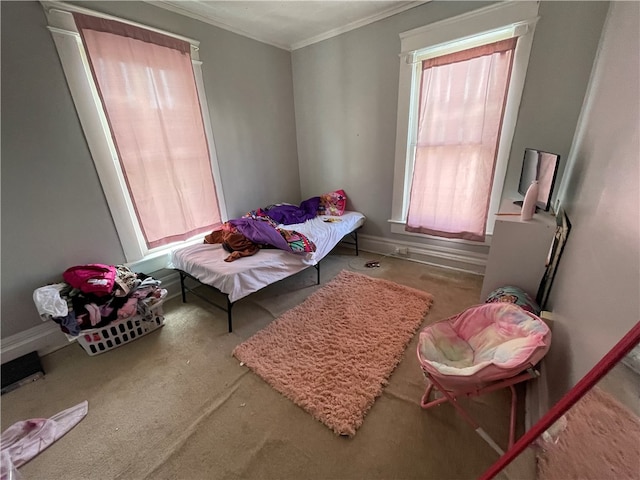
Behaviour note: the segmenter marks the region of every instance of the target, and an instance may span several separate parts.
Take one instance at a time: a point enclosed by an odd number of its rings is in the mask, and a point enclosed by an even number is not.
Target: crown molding
[[[267,38],[256,35],[225,23],[217,19],[211,17],[198,14],[185,9],[163,0],[143,0],[144,3],[176,13],[217,27],[248,38],[285,50],[290,51],[290,46],[276,42],[275,42]]]
[[[371,16],[360,19],[338,28],[330,30],[324,33],[293,44],[290,46],[290,50],[296,50],[319,42],[345,33],[397,14],[429,2],[433,0],[429,0],[425,1],[417,1],[402,5],[395,6]]]
[[[346,25],[289,45],[278,42],[263,36],[258,35],[227,24],[216,18],[195,13],[176,4],[163,0],[144,0],[145,3],[197,20],[257,41],[263,43],[288,51],[296,50],[310,45],[339,35],[402,12],[423,4],[428,3],[433,0],[417,1],[393,7],[378,13],[350,23]]]

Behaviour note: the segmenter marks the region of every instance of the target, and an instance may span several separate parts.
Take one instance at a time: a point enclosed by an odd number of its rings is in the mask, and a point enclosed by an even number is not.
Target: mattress
[[[284,228],[302,233],[316,244],[316,252],[304,254],[295,254],[276,249],[263,249],[253,256],[243,257],[231,262],[223,261],[229,255],[220,244],[199,244],[176,249],[171,252],[169,268],[182,270],[205,284],[213,286],[229,296],[229,301],[234,302],[270,284],[292,275],[310,266],[315,265],[323,258],[348,234],[363,225],[366,217],[362,213],[347,210],[341,217],[319,216],[302,223],[283,226]]]

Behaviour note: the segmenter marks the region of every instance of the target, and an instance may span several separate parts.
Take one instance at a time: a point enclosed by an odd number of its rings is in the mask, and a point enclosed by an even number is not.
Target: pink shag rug
[[[353,436],[400,361],[409,342],[419,328],[432,302],[431,294],[388,281],[343,270],[330,282],[321,288],[296,307],[288,311],[265,328],[235,348],[233,354],[275,389],[340,435]]]

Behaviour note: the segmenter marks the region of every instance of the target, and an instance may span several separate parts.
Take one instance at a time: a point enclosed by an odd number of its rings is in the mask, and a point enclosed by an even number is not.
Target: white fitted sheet
[[[277,249],[262,249],[255,255],[238,259],[232,262],[223,261],[229,255],[220,244],[199,244],[177,249],[171,252],[169,268],[182,270],[205,284],[211,285],[229,296],[229,301],[234,302],[270,284],[285,278],[319,262],[323,258],[341,241],[344,236],[363,225],[366,217],[361,213],[347,210],[341,217],[319,216],[300,224],[284,225],[283,228],[296,231],[305,235],[316,244],[316,251],[311,254],[295,254]],[[328,218],[335,218],[341,220],[333,223],[324,222]]]

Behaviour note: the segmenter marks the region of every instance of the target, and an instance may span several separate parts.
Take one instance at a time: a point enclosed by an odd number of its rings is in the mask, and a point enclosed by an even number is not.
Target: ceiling
[[[190,17],[265,43],[287,50],[294,50],[340,34],[398,13],[427,2],[423,1],[366,1],[362,0],[340,1],[250,1],[232,0],[220,1],[198,0],[156,0],[148,2],[156,6]]]

